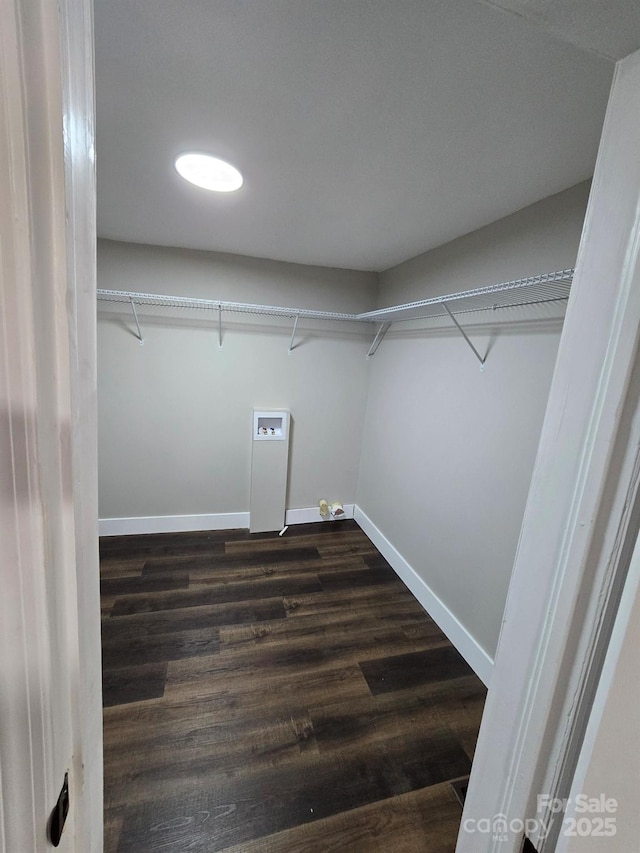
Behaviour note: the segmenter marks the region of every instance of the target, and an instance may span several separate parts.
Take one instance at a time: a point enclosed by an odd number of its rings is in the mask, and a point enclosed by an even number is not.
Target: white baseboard
[[[231,529],[238,528],[249,528],[249,512],[239,512],[237,513],[223,513],[188,515],[115,518],[104,518],[99,520],[99,536],[105,536],[156,533],[165,533]]]
[[[347,518],[353,519],[354,515],[354,504],[343,504],[344,515],[337,519],[328,518],[324,519],[320,516],[319,506],[287,510],[285,517],[285,524],[290,525],[323,521],[334,522]]]
[[[353,504],[344,504],[345,518],[354,518],[368,537],[388,561],[399,576],[484,683],[488,684],[494,662],[445,605],[362,510]],[[156,533],[188,532],[242,528],[248,528],[250,516],[248,512],[117,518],[104,518],[99,520],[99,536],[107,536]],[[285,525],[293,525],[321,521],[318,506],[286,510]]]
[[[437,624],[485,685],[488,685],[493,668],[493,660],[403,557],[369,517],[356,505],[354,515],[356,521],[368,537],[390,564],[429,615]]]
[[[99,536],[106,536],[159,533],[188,532],[242,528],[249,528],[250,515],[248,512],[224,513],[165,516],[111,518],[99,519]],[[286,510],[285,525],[291,525],[321,521],[318,505],[314,507]],[[344,518],[354,518],[354,504],[344,504]]]

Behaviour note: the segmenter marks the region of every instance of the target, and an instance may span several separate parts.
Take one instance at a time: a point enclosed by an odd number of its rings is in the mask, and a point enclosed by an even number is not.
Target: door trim
[[[0,849],[5,853],[16,850],[49,851],[45,825],[68,769],[71,788],[71,808],[59,850],[98,853],[102,850],[102,746],[101,723],[99,586],[97,550],[97,505],[95,339],[95,190],[93,155],[93,107],[92,12],[90,0],[0,0],[0,178],[2,250],[0,257],[0,342],[0,416],[1,420],[0,561],[4,574],[0,607]]]
[[[638,527],[637,497],[640,430],[638,401],[640,384],[636,365],[640,319],[640,160],[640,51],[617,64],[578,256],[578,260],[513,571],[497,652],[457,845],[457,853],[520,853],[525,820],[538,850],[553,850],[553,836],[544,841],[546,813],[537,811],[537,795],[567,796],[614,616]]]

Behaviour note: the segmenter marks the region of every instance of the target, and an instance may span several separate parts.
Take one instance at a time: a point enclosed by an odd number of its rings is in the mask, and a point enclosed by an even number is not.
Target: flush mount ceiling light
[[[178,156],[175,161],[175,168],[180,176],[191,183],[199,187],[216,192],[231,192],[240,188],[243,183],[243,178],[239,171],[227,162],[206,154],[191,152],[187,152]]]

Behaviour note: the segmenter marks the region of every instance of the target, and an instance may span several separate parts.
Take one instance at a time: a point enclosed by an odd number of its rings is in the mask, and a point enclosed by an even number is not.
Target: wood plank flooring
[[[105,774],[105,853],[326,853],[453,853],[462,810],[451,783],[468,777],[485,697],[483,685],[353,521],[292,526],[285,535],[249,534],[246,530],[102,538],[101,553]]]

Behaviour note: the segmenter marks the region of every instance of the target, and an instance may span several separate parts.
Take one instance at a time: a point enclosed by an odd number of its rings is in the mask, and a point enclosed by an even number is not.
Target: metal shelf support
[[[446,302],[442,302],[442,305],[449,316],[476,357],[480,363],[481,367],[480,368],[483,372],[486,359],[486,356],[482,357],[466,333],[449,308]]]
[[[135,305],[133,298],[130,297],[130,302],[135,322],[137,329],[137,336],[141,346],[144,345],[144,341],[139,322]]]
[[[294,323],[292,333],[288,350],[288,354],[292,354],[291,353],[295,347],[294,344],[295,337],[299,318],[299,314],[296,314]]]
[[[373,341],[366,356],[367,360],[371,358],[374,355],[388,330],[392,324],[391,322],[382,322],[380,325]]]
[[[229,302],[207,299],[125,291],[97,290],[97,300],[131,304],[140,343],[144,343],[135,305],[143,305],[163,308],[216,310],[218,315],[218,345],[222,350],[222,312],[286,318],[295,320],[288,350],[290,354],[296,346],[295,341],[299,318],[305,319],[380,324],[367,354],[368,359],[374,355],[392,323],[450,317],[483,368],[488,355],[482,357],[454,315],[561,302],[568,299],[574,271],[570,268],[514,280],[478,288],[355,314],[333,312],[302,308]]]

